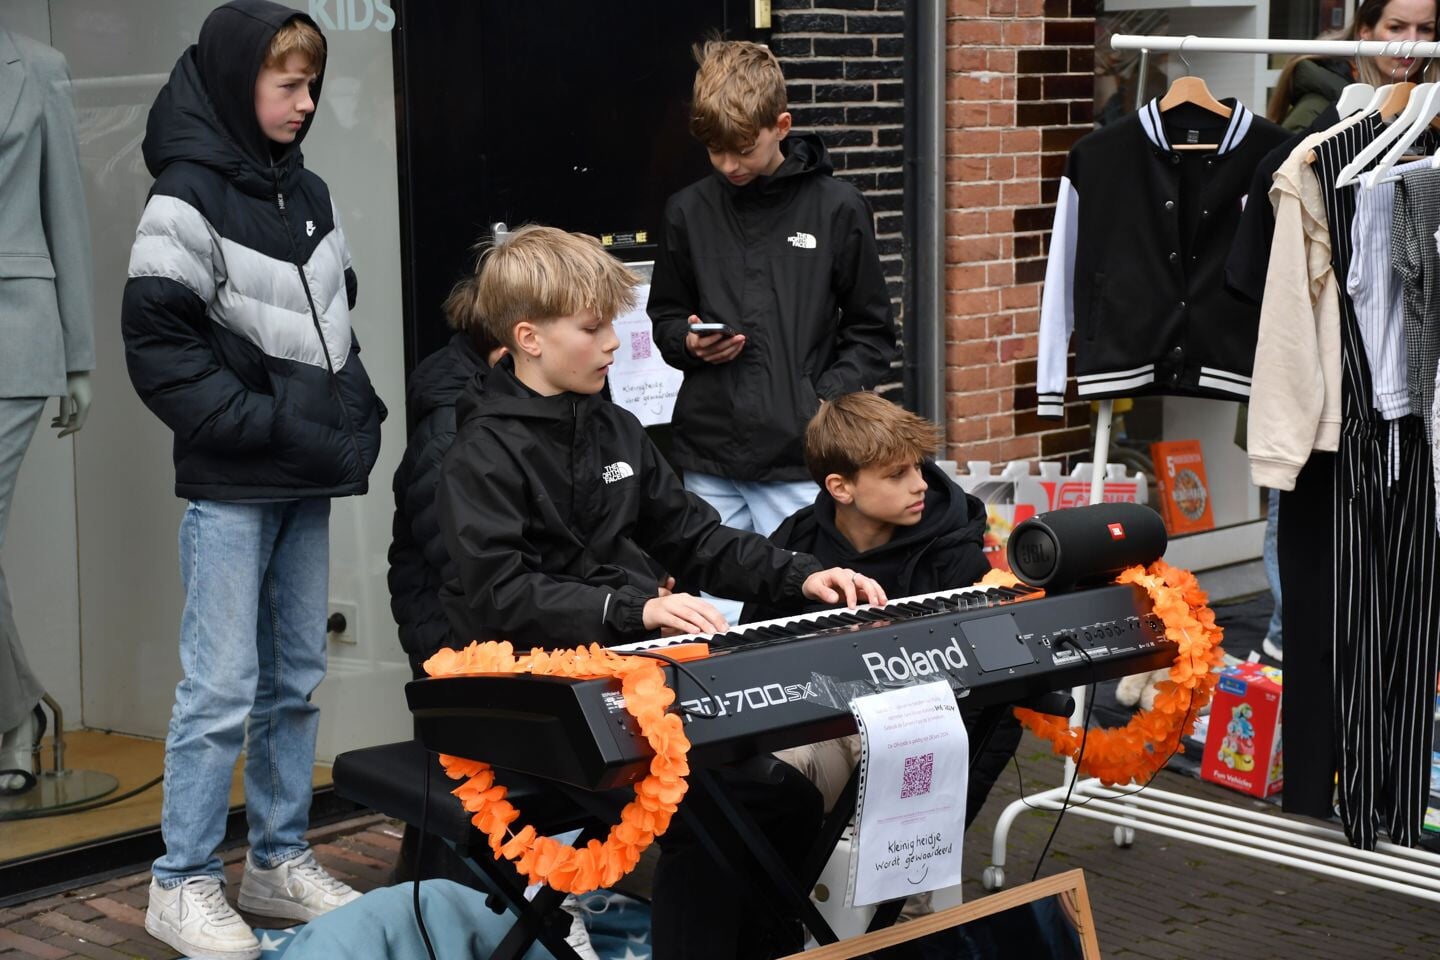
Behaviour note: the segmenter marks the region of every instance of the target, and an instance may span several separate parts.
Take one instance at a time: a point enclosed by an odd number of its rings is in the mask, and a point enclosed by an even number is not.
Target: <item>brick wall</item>
[[[963,460],[1052,459],[1091,448],[1088,406],[1068,396],[1064,423],[1036,418],[1035,369],[1040,295],[1056,195],[1068,148],[1092,127],[1095,0],[948,0],[947,48],[946,225],[945,285],[947,432],[951,457]]]
[[[770,45],[783,65],[795,128],[822,135],[838,176],[863,189],[874,211],[879,248],[897,320],[902,324],[903,262],[902,252],[903,154],[903,102],[904,0],[774,0]],[[890,381],[880,389],[899,399],[901,367],[898,359]]]

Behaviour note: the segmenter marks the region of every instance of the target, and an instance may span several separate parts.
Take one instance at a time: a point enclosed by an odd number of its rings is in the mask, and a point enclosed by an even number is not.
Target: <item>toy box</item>
[[[1282,674],[1280,670],[1257,663],[1243,663],[1222,671],[1211,706],[1201,778],[1261,798],[1279,792],[1283,786],[1281,712]]]

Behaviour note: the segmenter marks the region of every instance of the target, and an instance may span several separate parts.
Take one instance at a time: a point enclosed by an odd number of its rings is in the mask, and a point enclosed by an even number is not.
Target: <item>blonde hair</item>
[[[824,403],[807,426],[804,439],[804,452],[808,470],[817,484],[824,486],[826,477],[833,473],[852,480],[865,467],[919,462],[935,454],[943,440],[940,427],[872,392],[853,392]]]
[[[478,306],[478,279],[472,274],[465,277],[455,284],[443,304],[442,308],[448,327],[454,331],[467,333],[477,353],[487,358],[491,352],[502,345],[486,326]]]
[[[778,59],[767,47],[753,42],[711,39],[693,49],[699,66],[693,85],[693,102],[689,127],[692,135],[709,149],[719,151],[738,151],[751,147],[762,129],[775,127],[779,117],[788,108],[785,81]]]
[[[272,69],[283,69],[292,53],[299,53],[311,71],[317,75],[323,72],[326,62],[327,46],[323,37],[315,26],[301,17],[295,17],[284,23],[271,40],[262,67]]]
[[[542,323],[592,308],[602,321],[610,320],[633,305],[640,278],[604,250],[597,238],[546,226],[526,224],[487,249],[480,259],[473,308],[490,335],[499,343],[514,348],[514,326],[523,321]]]

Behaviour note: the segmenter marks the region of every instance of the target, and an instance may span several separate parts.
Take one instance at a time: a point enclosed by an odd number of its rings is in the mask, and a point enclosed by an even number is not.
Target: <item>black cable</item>
[[[1091,669],[1091,680],[1088,687],[1081,742],[1069,785],[1061,808],[1033,871],[1031,881],[1038,879],[1039,872],[1069,805],[1071,795],[1080,776],[1080,769],[1088,740],[1088,735],[1095,696],[1097,677],[1094,663],[1088,652],[1072,637],[1067,635],[1061,638],[1061,642],[1068,641],[1071,646],[1079,652]]]
[[[54,807],[11,814],[0,814],[0,823],[44,818],[86,812],[105,807],[133,797],[163,782],[163,774],[146,783],[127,792],[88,803],[79,803],[66,806]]]
[[[1075,767],[1061,808],[1032,874],[1032,882],[1037,879],[1041,867],[1066,812],[1071,805],[1070,801],[1075,785],[1079,778],[1087,741],[1095,693],[1097,677],[1093,660],[1088,653],[1073,638],[1065,637],[1066,641],[1081,654],[1091,668],[1092,678],[1087,688],[1087,701],[1080,748],[1075,761]],[[1177,733],[1176,744],[1164,761],[1139,788],[1133,791],[1121,791],[1125,797],[1135,796],[1144,791],[1179,750],[1183,742],[1183,731],[1190,721],[1194,707],[1194,695],[1192,690],[1185,720]],[[1092,797],[1074,806],[1082,807],[1097,799],[1118,799]],[[1020,782],[1022,794],[1021,798],[1027,807],[1033,807],[1024,799],[1023,778]],[[1020,771],[1017,759],[1015,766],[1018,778]]]
[[[703,692],[709,701],[718,705],[723,709],[723,705],[710,689],[681,662],[669,656],[649,650],[627,651],[626,655],[648,657],[662,661],[682,673]],[[722,715],[718,713],[713,714],[679,706],[677,711],[687,716],[709,719],[715,719]],[[680,703],[678,683],[672,683],[672,687],[676,692],[676,702]]]
[[[420,900],[420,887],[423,853],[428,826],[432,760],[429,751],[422,751],[422,761],[424,768],[424,793],[422,803],[422,814],[415,854],[413,885],[413,910],[416,922],[430,960],[436,960],[436,955],[422,916]]]

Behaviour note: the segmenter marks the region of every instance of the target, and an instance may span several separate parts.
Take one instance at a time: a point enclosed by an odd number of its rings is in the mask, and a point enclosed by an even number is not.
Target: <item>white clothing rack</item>
[[[1067,758],[1061,785],[1011,803],[1000,815],[993,835],[991,864],[982,873],[983,888],[997,891],[1005,884],[1006,843],[1011,824],[1026,807],[1059,811],[1112,824],[1116,846],[1129,847],[1139,830],[1440,903],[1440,855],[1381,842],[1374,853],[1351,848],[1342,832],[1310,822],[1250,811],[1153,788],[1141,792],[1107,787],[1094,777],[1079,781],[1074,761]],[[1146,64],[1150,52],[1206,52],[1248,54],[1306,54],[1351,57],[1359,56],[1440,57],[1440,42],[1255,40],[1228,38],[1116,35],[1110,39],[1114,50],[1141,50],[1136,107],[1143,105]],[[1098,411],[1089,503],[1101,503],[1113,414],[1113,400],[1103,399]],[[1085,686],[1074,688],[1075,708],[1072,725],[1084,722]]]
[[[1143,52],[1214,52],[1218,53],[1314,55],[1340,57],[1356,57],[1399,56],[1425,59],[1440,56],[1440,42],[1404,41],[1358,41],[1276,40],[1261,39],[1155,36],[1147,36],[1116,34],[1110,39],[1114,50],[1139,50]]]

